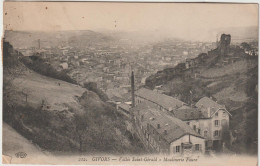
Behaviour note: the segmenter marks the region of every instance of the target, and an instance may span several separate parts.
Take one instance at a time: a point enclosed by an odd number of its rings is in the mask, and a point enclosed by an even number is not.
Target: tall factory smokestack
[[[134,73],[132,70],[131,79],[131,88],[132,102],[132,107],[135,107],[135,97],[134,93],[135,89],[134,82]]]

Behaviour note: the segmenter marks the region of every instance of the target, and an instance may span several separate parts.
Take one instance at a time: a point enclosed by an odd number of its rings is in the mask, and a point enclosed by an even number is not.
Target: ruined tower
[[[219,50],[220,55],[227,55],[229,53],[231,40],[231,35],[229,34],[222,34],[220,39],[218,47],[218,52]]]

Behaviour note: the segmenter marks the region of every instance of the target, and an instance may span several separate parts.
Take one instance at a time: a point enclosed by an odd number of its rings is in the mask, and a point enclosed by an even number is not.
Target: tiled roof
[[[178,108],[183,106],[184,102],[181,101],[170,96],[168,96],[164,94],[158,93],[155,91],[150,90],[145,88],[141,88],[135,92],[135,96],[136,95],[140,97],[144,98],[158,104],[167,109],[171,108],[174,109]]]
[[[178,108],[178,110],[185,109],[190,109],[192,108],[186,105],[181,106],[183,107]]]
[[[207,111],[204,111],[200,109],[196,108],[190,108],[186,109],[178,109],[173,111],[174,116],[179,119],[182,120],[192,120],[203,119],[208,118],[208,116]]]
[[[210,116],[216,112],[217,110],[222,109],[226,110],[225,106],[219,104],[211,99],[207,97],[205,97],[201,98],[196,104],[196,108],[197,107],[201,109],[205,112],[206,112],[209,107],[210,109]]]
[[[128,111],[130,110],[131,106],[127,104],[123,103],[121,103],[117,106],[120,107],[125,110]]]
[[[144,103],[142,103],[133,109],[136,111],[134,112],[136,116],[137,116],[141,119],[141,116],[143,116],[143,120],[141,120],[142,125],[146,127],[147,123],[153,126],[153,127],[160,135],[163,138],[169,143],[170,143],[182,137],[183,136],[188,134],[196,136],[201,138],[204,139],[201,135],[196,132],[189,126],[184,122],[163,112]],[[160,124],[160,128],[158,130],[157,125]],[[165,129],[167,132],[167,134],[165,134]],[[138,114],[138,111],[135,110],[140,110]]]

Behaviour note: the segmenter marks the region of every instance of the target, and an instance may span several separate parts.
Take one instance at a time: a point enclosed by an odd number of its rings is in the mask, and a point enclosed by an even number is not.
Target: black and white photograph
[[[198,3],[148,2],[144,3],[138,2],[16,2],[8,1],[3,3],[3,25],[2,48],[3,71],[2,120],[2,164],[8,164],[89,165],[208,165],[212,166],[231,165],[255,166],[258,162],[258,66],[259,44],[259,5],[255,3]]]

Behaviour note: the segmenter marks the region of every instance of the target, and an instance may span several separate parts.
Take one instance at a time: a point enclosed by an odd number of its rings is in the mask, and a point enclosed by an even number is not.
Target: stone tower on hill
[[[231,35],[229,34],[222,34],[220,39],[218,47],[218,52],[219,50],[220,55],[227,55],[229,53],[231,40]]]

